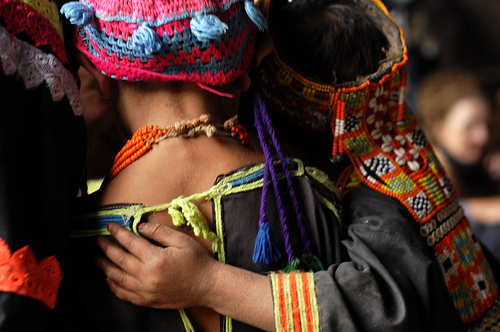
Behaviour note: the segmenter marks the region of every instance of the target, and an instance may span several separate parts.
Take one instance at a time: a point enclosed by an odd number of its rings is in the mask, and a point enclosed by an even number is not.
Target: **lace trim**
[[[62,274],[58,260],[54,256],[46,257],[38,264],[35,257],[28,245],[11,254],[10,249],[3,239],[0,238],[0,291],[7,292],[12,292],[23,296],[27,296],[40,301],[52,309],[55,307],[59,285],[62,278]]]
[[[14,0],[0,0],[0,17],[4,18],[5,25],[8,31],[13,35],[25,32],[36,47],[43,45],[47,45],[51,47],[53,51],[64,65],[68,63],[62,32],[62,26],[60,22],[53,17],[52,8],[41,5],[43,0],[38,1],[36,6],[32,7],[28,4]]]
[[[3,71],[8,76],[13,75],[17,72],[19,77],[23,79],[26,89],[31,89],[40,86],[44,81],[50,89],[53,102],[59,102],[66,95],[70,102],[72,108],[75,115],[81,115],[82,108],[79,98],[79,91],[74,77],[62,64],[54,55],[45,53],[29,44],[20,40],[12,40],[8,31],[4,28],[0,26],[0,60]]]

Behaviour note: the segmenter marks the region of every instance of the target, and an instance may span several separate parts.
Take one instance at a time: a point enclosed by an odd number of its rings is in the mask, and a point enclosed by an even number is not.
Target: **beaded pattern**
[[[304,80],[299,75],[280,60],[278,54],[274,51],[272,55],[266,58],[260,66],[260,77],[265,87],[262,91],[263,98],[266,100],[266,105],[270,111],[276,112],[282,114],[292,122],[296,123],[302,127],[305,131],[315,130],[316,131],[324,131],[329,129],[330,123],[332,116],[332,109],[330,105],[333,98],[334,94],[327,89],[320,87],[317,93],[304,93],[304,91],[314,91],[307,87]]]
[[[404,66],[407,60],[406,49],[403,45],[400,59],[393,59],[391,67],[382,69],[359,84],[350,87],[322,85],[306,79],[282,62],[276,52],[266,59],[259,73],[265,87],[264,95],[271,110],[281,113],[307,130],[322,131],[330,124],[334,138],[332,155],[336,157],[346,153],[353,165],[352,171],[343,173],[337,184],[346,191],[356,185],[363,183],[388,196],[398,199],[408,210],[420,225],[422,235],[433,250],[438,261],[449,293],[462,320],[475,330],[481,330],[485,327],[498,325],[500,311],[498,304],[498,286],[492,275],[491,269],[457,200],[456,194],[442,166],[435,155],[413,115],[405,103],[406,80]],[[385,7],[377,0],[372,1],[388,16]]]
[[[93,22],[80,29],[77,36],[77,47],[89,57],[99,70],[108,76],[118,79],[127,80],[159,81],[180,80],[215,85],[229,83],[244,73],[249,65],[255,49],[257,28],[245,12],[243,2],[239,0],[223,1],[155,1],[134,2],[134,6],[130,6],[128,2],[120,1],[102,1],[90,0],[81,2],[97,12]],[[220,40],[200,40],[192,31],[192,18],[195,13],[201,15],[214,14],[228,29],[220,36]],[[156,36],[157,48],[153,53],[139,48],[133,41],[133,36],[145,23]]]
[[[108,177],[109,181],[117,175],[126,167],[141,157],[147,152],[152,149],[152,145],[159,142],[164,139],[174,137],[193,137],[197,135],[204,134],[208,137],[219,136],[224,136],[233,138],[240,141],[241,144],[249,148],[252,148],[251,140],[243,126],[236,124],[237,116],[234,117],[225,122],[223,126],[217,126],[208,123],[209,115],[202,115],[200,118],[192,120],[186,120],[165,128],[162,128],[157,125],[151,125],[142,127],[135,132],[131,139],[130,138],[116,156]]]
[[[421,226],[421,234],[435,253],[450,295],[460,316],[465,323],[472,323],[482,316],[493,304],[498,295],[498,287],[480,246],[475,239],[468,221],[464,215],[449,180],[409,109],[404,106],[402,114],[398,104],[400,99],[394,91],[401,91],[400,84],[404,84],[404,70],[396,67],[394,73],[377,84],[355,91],[344,90],[337,98],[336,115],[342,112],[340,119],[332,119],[332,123],[344,125],[344,131],[338,135],[342,137],[337,149],[344,152],[349,156],[360,179],[366,184],[378,191],[395,198],[404,204]],[[366,101],[364,105],[359,105],[362,95]]]

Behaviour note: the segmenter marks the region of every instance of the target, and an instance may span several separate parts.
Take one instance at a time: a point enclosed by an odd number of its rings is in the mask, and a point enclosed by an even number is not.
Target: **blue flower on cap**
[[[157,33],[145,24],[143,24],[134,32],[133,36],[132,43],[136,49],[137,49],[148,55],[150,55],[160,50],[162,45],[161,40]]]
[[[83,27],[93,22],[94,16],[94,12],[93,8],[79,2],[70,2],[63,5],[60,10],[61,14],[65,15],[70,21],[70,23],[75,25],[79,28]]]
[[[248,16],[261,32],[267,29],[267,21],[266,19],[260,10],[254,3],[253,1],[249,0],[245,0],[244,2],[245,6],[245,10]]]
[[[217,16],[211,14],[201,13],[196,13],[196,16],[191,20],[190,24],[192,33],[196,36],[198,40],[202,42],[215,41],[220,41],[223,34],[225,34],[228,28],[227,24],[223,23]]]

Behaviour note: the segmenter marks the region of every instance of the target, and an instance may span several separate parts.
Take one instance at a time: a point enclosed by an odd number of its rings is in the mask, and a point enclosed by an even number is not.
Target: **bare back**
[[[231,139],[199,136],[195,138],[176,138],[168,139],[158,144],[149,152],[125,169],[101,190],[100,199],[100,205],[106,205],[118,203],[140,203],[149,206],[167,203],[180,196],[187,196],[205,191],[212,187],[217,177],[248,164],[263,161],[263,156],[242,146],[239,142]],[[189,308],[187,312],[191,320],[200,330],[207,331],[219,330],[219,315],[213,311],[205,308]],[[147,221],[159,223],[173,227],[171,218],[167,211],[162,211],[147,216]],[[210,201],[199,201],[195,203],[202,213],[211,229],[212,226],[212,205]],[[192,236],[204,245],[207,249],[211,251],[211,243],[201,237],[196,237],[190,228],[185,227],[181,230]]]

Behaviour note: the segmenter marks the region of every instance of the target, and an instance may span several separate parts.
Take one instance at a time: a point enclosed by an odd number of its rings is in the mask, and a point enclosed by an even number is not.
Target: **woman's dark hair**
[[[386,56],[384,50],[388,48],[388,43],[387,39],[371,18],[351,1],[345,0],[294,0],[290,3],[286,0],[275,0],[270,10],[270,32],[273,37],[276,49],[281,58],[290,66],[303,75],[313,77],[329,84],[356,81],[358,77],[364,76],[376,72],[381,62]]]

